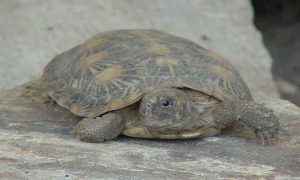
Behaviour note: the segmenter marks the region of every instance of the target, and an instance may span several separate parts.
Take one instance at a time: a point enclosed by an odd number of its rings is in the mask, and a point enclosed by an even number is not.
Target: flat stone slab
[[[79,141],[69,133],[72,128],[80,119],[49,100],[41,84],[37,81],[25,84],[12,90],[0,93],[0,179],[104,179],[180,179],[253,178],[263,177],[283,179],[300,178],[300,109],[284,100],[270,100],[260,101],[275,110],[276,114],[280,117],[283,130],[278,141],[275,145],[266,146],[258,145],[251,137],[242,139],[243,135],[237,136],[238,130],[226,130],[222,135],[203,139],[181,140],[152,140],[138,139],[121,136],[114,140],[103,143],[88,143]]]

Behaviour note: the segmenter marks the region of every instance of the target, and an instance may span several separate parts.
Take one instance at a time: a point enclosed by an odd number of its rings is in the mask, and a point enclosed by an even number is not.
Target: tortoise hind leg
[[[101,117],[97,117],[93,119],[91,118],[85,118],[78,123],[75,127],[73,131],[73,132],[77,137],[79,139],[83,141],[90,142],[102,142],[104,141],[113,139],[117,137],[121,133],[125,126],[125,122],[122,116],[118,113],[114,112],[111,112],[106,114]]]

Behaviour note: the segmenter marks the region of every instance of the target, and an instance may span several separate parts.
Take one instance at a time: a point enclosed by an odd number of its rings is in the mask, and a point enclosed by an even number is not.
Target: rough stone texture
[[[153,28],[169,32],[192,40],[230,60],[239,70],[255,96],[260,97],[266,96],[271,97],[278,97],[270,72],[271,59],[262,44],[260,35],[252,24],[252,9],[249,1],[233,0],[191,0],[187,1],[175,0],[126,0],[122,1],[116,0],[107,1],[103,0],[92,0],[87,2],[80,0],[55,0],[46,2],[38,0],[25,1],[15,0],[0,0],[0,65],[0,89],[8,89],[16,85],[31,79],[39,77],[45,64],[55,55],[80,43],[95,34],[112,29],[129,28]]]
[[[260,177],[271,178],[285,178],[300,177],[300,112],[298,108],[286,101],[273,99],[261,101],[274,110],[280,118],[283,129],[277,144],[270,146],[257,145],[249,132],[237,137],[238,130],[232,131],[226,130],[223,135],[203,139],[185,140],[173,140],[167,141],[138,139],[123,137],[104,143],[87,143],[77,140],[69,133],[72,128],[80,119],[50,101],[40,83],[28,83],[22,86],[0,94],[0,179],[60,179],[64,178],[77,179],[94,179],[99,178],[108,179],[197,179],[206,178],[210,179],[223,178],[256,178]]]
[[[147,140],[122,137],[109,142],[94,144],[77,141],[69,132],[80,119],[51,102],[46,95],[44,89],[38,84],[30,83],[0,94],[0,179],[145,179],[177,179],[256,178],[260,177],[288,179],[293,177],[300,178],[300,155],[300,113],[299,108],[285,101],[274,99],[259,101],[274,109],[281,120],[283,128],[279,141],[276,145],[266,147],[255,144],[252,136],[247,133],[237,136],[239,130],[231,131],[226,131],[220,136],[202,139],[173,141]],[[40,76],[43,67],[54,55],[83,41],[87,38],[101,31],[123,28],[154,28],[170,32],[195,41],[229,59],[239,70],[256,97],[278,97],[273,84],[270,73],[270,58],[262,44],[260,35],[252,26],[252,12],[248,1],[234,0],[194,0],[186,1],[174,0],[170,1],[146,0],[120,1],[116,0],[108,1],[62,1],[56,0],[44,2],[36,0],[26,1],[12,0],[8,1],[0,0],[0,64],[0,89],[7,89],[30,79]],[[251,139],[240,138],[245,136]]]

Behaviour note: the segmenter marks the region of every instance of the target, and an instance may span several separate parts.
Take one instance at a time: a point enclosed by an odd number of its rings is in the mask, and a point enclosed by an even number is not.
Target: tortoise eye
[[[161,106],[164,107],[172,107],[172,103],[171,100],[167,99],[165,99],[161,101]]]
[[[162,105],[165,106],[169,106],[170,104],[171,103],[167,100],[165,101],[163,101]]]

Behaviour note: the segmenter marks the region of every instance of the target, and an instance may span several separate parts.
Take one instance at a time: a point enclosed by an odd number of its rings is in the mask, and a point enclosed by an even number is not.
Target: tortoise
[[[221,130],[237,122],[244,124],[250,128],[261,142],[268,142],[278,135],[280,125],[278,119],[270,109],[254,102],[249,89],[239,73],[228,61],[193,42],[162,31],[149,29],[126,29],[124,30],[115,30],[101,33],[89,39],[84,43],[58,55],[45,67],[42,78],[47,88],[48,95],[61,106],[69,110],[73,113],[83,118],[74,128],[74,133],[80,140],[90,142],[100,142],[113,139],[122,134],[128,136],[142,138],[177,139],[196,138],[220,134]]]

